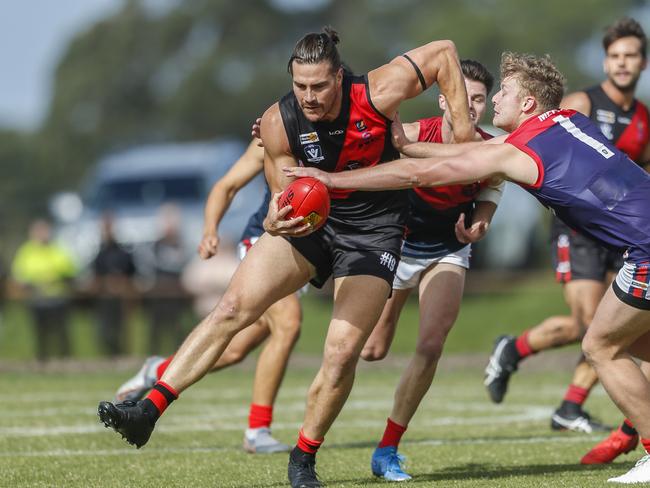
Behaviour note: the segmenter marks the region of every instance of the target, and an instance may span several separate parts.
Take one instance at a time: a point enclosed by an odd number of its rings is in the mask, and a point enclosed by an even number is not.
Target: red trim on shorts
[[[643,283],[648,284],[648,266],[637,265],[632,278],[632,282],[630,286],[630,291],[633,296],[639,298],[645,298],[646,289],[641,287],[635,286],[634,282],[637,281]]]
[[[556,248],[556,257],[557,261],[556,270],[556,281],[560,283],[566,283],[571,281],[572,276],[571,272],[570,251],[570,242],[567,236],[567,246],[560,246],[558,237]],[[564,272],[560,271],[560,267],[564,264],[567,264],[568,271]]]

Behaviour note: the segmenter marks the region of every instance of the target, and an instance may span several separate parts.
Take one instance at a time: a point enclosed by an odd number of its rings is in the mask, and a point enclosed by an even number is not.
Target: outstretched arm
[[[538,175],[537,165],[531,157],[509,144],[492,144],[488,141],[475,148],[453,157],[418,159],[403,159],[363,169],[334,173],[325,173],[313,168],[285,168],[285,174],[296,177],[309,176],[316,177],[332,189],[352,189],[369,191],[470,183],[496,177],[524,184],[534,184]]]
[[[452,118],[452,126],[456,142],[471,141],[474,133],[474,128],[469,116],[466,90],[460,64],[454,43],[446,40],[432,42],[407,52],[405,56],[398,56],[390,62],[368,73],[370,92],[374,105],[387,117],[392,119],[402,101],[415,97],[434,83],[438,83],[441,93],[445,96]]]
[[[216,254],[219,242],[218,227],[224,215],[238,191],[263,170],[263,149],[257,145],[259,139],[253,139],[246,150],[225,175],[214,184],[205,204],[204,215],[203,238],[197,250],[201,258],[207,259]]]

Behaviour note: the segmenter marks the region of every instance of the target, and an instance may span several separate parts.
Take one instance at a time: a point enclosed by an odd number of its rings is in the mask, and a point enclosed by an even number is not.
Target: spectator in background
[[[158,353],[169,350],[176,350],[184,338],[185,332],[182,327],[182,316],[189,310],[190,296],[181,283],[181,276],[188,260],[188,256],[183,247],[180,231],[181,223],[181,215],[178,207],[170,204],[162,207],[159,216],[162,235],[152,246],[151,261],[150,265],[153,276],[153,285],[149,292],[149,298],[146,303],[150,321],[150,337],[148,346],[150,353]],[[165,341],[166,336],[170,337],[171,341]]]
[[[116,356],[125,353],[124,341],[126,316],[125,309],[126,299],[131,296],[134,289],[133,280],[135,273],[135,267],[132,255],[118,244],[114,235],[112,214],[105,213],[102,218],[101,227],[102,239],[99,251],[93,262],[94,278],[92,288],[96,298],[96,308],[100,346],[109,356]]]
[[[42,362],[54,355],[69,356],[71,351],[68,329],[68,322],[72,288],[71,283],[76,274],[76,269],[72,258],[63,248],[51,241],[51,225],[47,220],[39,219],[30,224],[29,239],[18,249],[12,264],[12,276],[25,296],[26,302],[32,314],[35,328],[37,358]]]

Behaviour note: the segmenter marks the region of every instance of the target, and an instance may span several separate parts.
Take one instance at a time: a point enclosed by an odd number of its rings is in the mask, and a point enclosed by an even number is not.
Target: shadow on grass
[[[549,475],[565,473],[590,472],[606,471],[613,468],[621,474],[627,471],[631,466],[631,462],[619,462],[606,465],[593,465],[587,466],[574,463],[560,464],[543,464],[524,466],[495,465],[490,463],[468,463],[452,467],[437,469],[434,472],[414,475],[409,484],[416,483],[443,482],[443,481],[494,480],[518,476],[532,476]],[[385,485],[386,481],[376,477],[370,477],[361,475],[357,478],[349,479],[338,479],[331,476],[335,473],[325,473],[322,479],[326,485],[364,486],[371,484]],[[288,482],[280,482],[276,483],[260,484],[253,485],[247,484],[246,488],[265,488],[286,487]]]

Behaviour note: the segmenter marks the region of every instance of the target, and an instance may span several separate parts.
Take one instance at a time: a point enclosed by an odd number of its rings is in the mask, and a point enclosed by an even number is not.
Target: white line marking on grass
[[[11,451],[0,451],[0,458],[43,457],[72,457],[95,456],[140,456],[149,454],[174,453],[198,454],[218,452],[243,452],[240,447],[208,447],[162,448],[148,447],[142,451],[131,448],[92,450],[81,450],[59,449],[54,450],[21,452]],[[453,445],[458,446],[484,444],[496,445],[527,444],[576,443],[592,442],[601,437],[596,435],[570,436],[566,435],[549,437],[542,436],[517,439],[501,439],[497,438],[483,439],[455,439],[451,440],[429,439],[414,441],[403,441],[403,444],[425,445],[438,446]],[[335,447],[337,443],[330,446]]]
[[[514,412],[510,412],[503,415],[493,415],[495,408],[486,409],[492,415],[471,417],[463,416],[444,416],[417,420],[411,424],[413,428],[421,427],[505,424],[528,423],[532,421],[546,420],[551,416],[552,408],[530,406],[521,406]],[[245,415],[220,415],[215,413],[206,416],[188,415],[173,415],[160,425],[157,431],[169,433],[190,432],[203,432],[207,430],[222,431],[237,431],[245,429]],[[44,426],[12,426],[0,428],[0,435],[15,437],[40,437],[64,435],[77,435],[94,434],[106,430],[97,420],[97,424],[88,424]],[[334,426],[348,428],[376,428],[381,425],[383,421],[370,419],[362,420],[347,420],[343,418]],[[295,429],[300,426],[300,421],[294,422],[274,422],[273,426],[274,430]],[[368,411],[370,406],[364,402],[349,410]],[[227,422],[236,418],[239,422]]]

